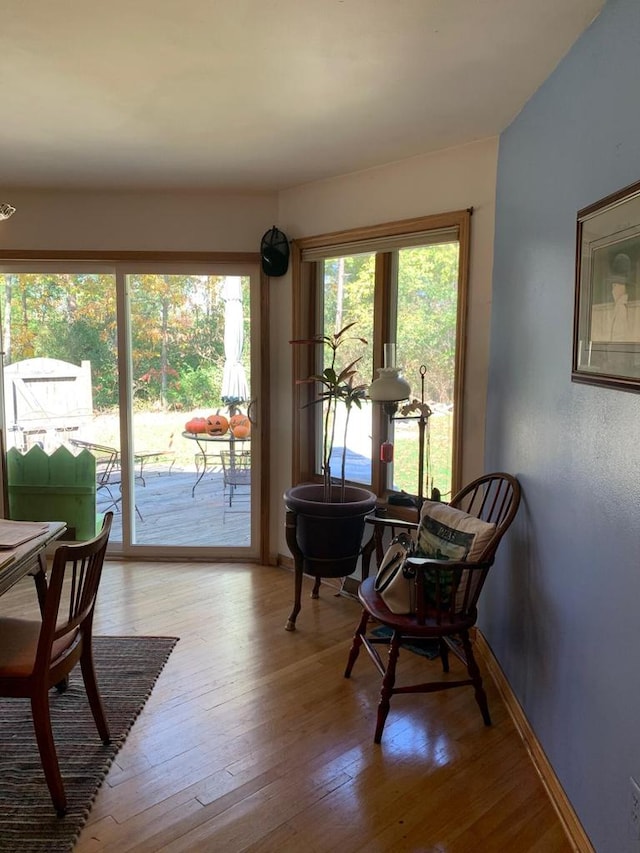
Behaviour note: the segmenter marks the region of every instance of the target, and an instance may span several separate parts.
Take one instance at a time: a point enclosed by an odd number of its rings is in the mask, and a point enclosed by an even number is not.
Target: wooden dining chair
[[[67,802],[52,732],[49,704],[49,691],[55,686],[63,693],[67,677],[79,660],[90,706],[100,737],[105,745],[110,742],[110,734],[95,675],[92,651],[92,627],[96,598],[114,512],[106,512],[100,534],[84,543],[60,545],[55,552],[41,621],[0,617],[0,696],[30,698],[35,734],[46,780],[55,809],[61,818],[66,812]]]
[[[382,683],[374,742],[380,743],[392,696],[404,693],[425,693],[468,685],[473,686],[485,725],[490,725],[491,721],[481,675],[473,654],[469,633],[477,618],[477,603],[500,542],[516,514],[520,500],[520,485],[510,474],[494,473],[476,479],[455,495],[449,504],[426,500],[423,505],[419,524],[405,524],[415,538],[416,556],[410,556],[406,562],[408,574],[415,576],[415,613],[394,613],[385,602],[382,592],[376,591],[376,577],[365,578],[359,586],[358,596],[364,610],[354,635],[344,675],[349,678],[361,647],[365,648],[382,677]],[[468,677],[437,680],[396,687],[396,669],[402,644],[408,641],[436,639],[444,673],[449,673],[449,651],[453,652],[467,668]],[[384,662],[378,650],[379,645],[389,646],[388,660]],[[400,528],[402,522],[382,520],[381,524]],[[456,554],[456,548],[465,554],[462,560]],[[375,632],[382,625],[387,631]]]

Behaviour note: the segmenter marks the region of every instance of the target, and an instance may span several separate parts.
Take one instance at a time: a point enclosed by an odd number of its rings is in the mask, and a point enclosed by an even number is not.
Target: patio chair
[[[96,491],[98,499],[101,491],[106,492],[111,502],[107,508],[116,507],[121,499],[120,495],[114,496],[112,489],[117,486],[119,490],[121,480],[119,452],[116,448],[82,440],[72,438],[68,440],[72,446],[89,451],[96,459]]]
[[[224,505],[223,520],[228,508],[233,506],[234,496],[248,511],[250,498],[251,472],[251,451],[230,449],[219,451],[223,470],[223,501]]]
[[[212,471],[214,472],[220,468],[220,456],[218,451],[217,451],[208,453],[205,451],[198,452],[194,454],[194,461],[196,469],[196,474],[199,475],[202,466],[202,472],[203,476],[207,471]]]
[[[121,464],[119,450],[113,447],[77,439],[70,439],[69,443],[73,446],[88,450],[96,459],[96,498],[98,502],[107,500],[106,505],[102,506],[100,510],[108,510],[112,508],[117,511],[122,500],[121,487]],[[136,504],[135,511],[142,522],[144,520]]]

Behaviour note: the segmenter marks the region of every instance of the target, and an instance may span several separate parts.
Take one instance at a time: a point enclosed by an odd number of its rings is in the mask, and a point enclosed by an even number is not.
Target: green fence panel
[[[86,450],[74,456],[65,446],[58,447],[52,454],[48,454],[37,445],[24,454],[12,447],[7,453],[7,470],[9,505],[9,517],[14,520],[45,521],[65,521],[69,529],[67,537],[84,542],[96,535],[96,458]]]

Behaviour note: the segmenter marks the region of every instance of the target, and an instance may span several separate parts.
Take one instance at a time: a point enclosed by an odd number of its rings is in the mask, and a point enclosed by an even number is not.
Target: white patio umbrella
[[[221,400],[228,405],[248,400],[249,393],[245,371],[241,361],[243,346],[243,318],[241,276],[227,276],[222,286],[222,297],[225,303],[225,310],[224,345],[225,359],[221,392]]]

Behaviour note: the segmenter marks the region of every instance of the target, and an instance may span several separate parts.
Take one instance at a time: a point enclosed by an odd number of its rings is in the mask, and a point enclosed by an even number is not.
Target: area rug
[[[404,648],[414,653],[425,657],[432,660],[439,656],[439,643],[437,639],[427,639],[415,638],[401,643],[400,648]],[[392,629],[383,625],[376,628],[371,631],[371,635],[381,638],[390,638],[393,632]]]
[[[52,691],[50,695],[52,726],[68,802],[68,812],[62,820],[56,816],[45,781],[34,735],[29,700],[0,698],[0,850],[9,853],[65,853],[71,850],[87,818],[98,789],[145,703],[178,638],[152,637],[94,637],[94,653],[97,677],[111,731],[112,743],[106,747],[100,740],[88,704],[79,665],[72,672],[68,689],[62,694]]]

